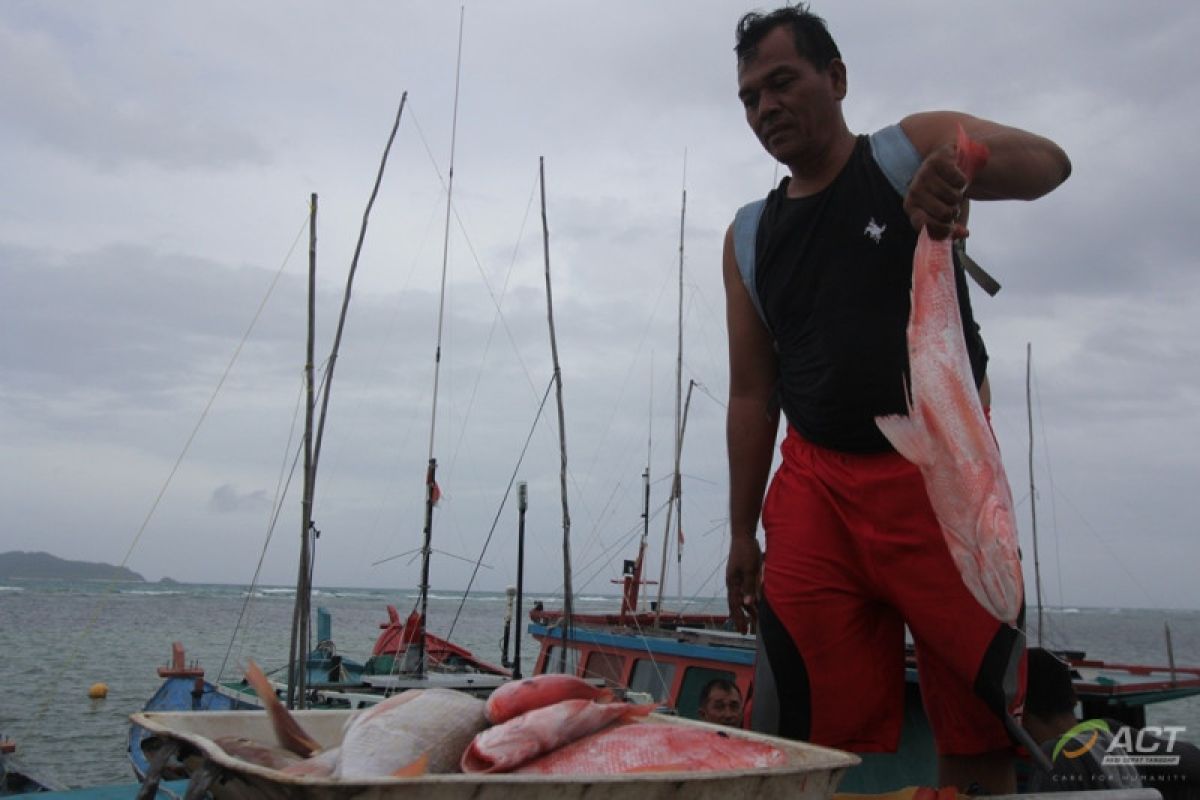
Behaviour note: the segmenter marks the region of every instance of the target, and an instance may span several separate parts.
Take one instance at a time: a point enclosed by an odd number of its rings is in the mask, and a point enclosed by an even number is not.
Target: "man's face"
[[[710,692],[706,702],[700,708],[698,713],[699,719],[718,724],[740,727],[742,720],[742,704],[740,695],[736,690],[731,692],[714,686]]]
[[[790,26],[780,25],[769,32],[738,66],[739,99],[743,102],[747,121],[767,152],[785,165],[794,166],[820,159],[842,125],[840,103],[846,92],[846,76],[844,64],[838,59],[833,60],[826,70],[818,71],[809,60],[798,55]]]

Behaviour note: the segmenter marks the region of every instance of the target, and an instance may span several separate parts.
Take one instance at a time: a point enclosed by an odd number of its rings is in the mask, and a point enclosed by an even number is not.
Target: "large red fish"
[[[307,760],[284,767],[287,773],[355,780],[387,776],[413,777],[428,773],[456,772],[462,753],[478,732],[486,727],[483,701],[461,692],[440,688],[410,690],[393,696],[355,715],[348,720],[340,746],[326,751],[302,727],[279,700],[261,669],[252,661],[247,664],[246,677],[264,704],[281,747]]]
[[[965,345],[955,281],[950,238],[936,242],[922,229],[914,255],[911,311],[907,336],[911,380],[908,416],[895,415],[876,418],[879,428],[899,453],[920,468],[931,503],[956,566],[972,595],[999,620],[1014,625],[1024,598],[1012,497],[996,442],[982,408]],[[957,165],[969,181],[988,159],[987,146],[969,139],[960,125],[957,148]]]
[[[504,684],[493,692],[486,702],[485,713],[489,722],[499,724],[532,710],[568,699],[581,699],[608,702],[614,698],[611,690],[598,687],[579,677],[563,674],[543,674]]]
[[[598,731],[618,721],[647,715],[654,709],[654,704],[636,706],[623,703],[602,704],[582,699],[570,699],[533,710],[479,733],[462,754],[461,766],[462,772],[507,772],[531,760]]]
[[[555,750],[516,769],[517,773],[563,774],[616,774],[662,772],[691,772],[758,769],[785,766],[787,753],[772,745],[708,729],[678,724],[641,722],[611,727]]]

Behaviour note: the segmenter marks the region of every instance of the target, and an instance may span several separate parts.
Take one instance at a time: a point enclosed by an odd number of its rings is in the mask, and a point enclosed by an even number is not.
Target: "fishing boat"
[[[0,796],[12,796],[61,791],[66,788],[56,781],[23,763],[16,754],[18,743],[0,734]]]

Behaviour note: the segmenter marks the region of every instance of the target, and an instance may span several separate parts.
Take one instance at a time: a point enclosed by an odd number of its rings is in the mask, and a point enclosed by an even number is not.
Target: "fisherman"
[[[697,715],[699,719],[717,724],[741,728],[743,723],[742,714],[743,705],[740,691],[734,683],[726,679],[718,678],[707,682],[701,690]]]
[[[968,592],[948,552],[919,471],[891,448],[874,423],[875,416],[905,412],[906,337],[914,246],[922,227],[935,239],[965,235],[968,199],[1036,199],[1058,186],[1070,174],[1070,162],[1059,146],[1040,136],[954,111],[916,113],[867,136],[851,134],[840,107],[847,93],[847,68],[822,19],[801,6],[745,15],[737,25],[737,89],[749,124],[765,150],[791,172],[766,198],[739,211],[725,238],[723,264],[730,352],[730,391],[727,419],[732,537],[726,577],[731,616],[742,631],[756,618],[760,637],[752,728],[860,753],[895,751],[903,719],[905,623],[915,640],[923,698],[937,747],[940,784],[1005,794],[1015,788],[1011,741],[1002,720],[1019,702],[1023,636],[991,616]],[[976,385],[987,407],[986,354],[956,255],[956,274],[962,323]],[[953,161],[958,124],[988,146],[992,157],[968,187]],[[788,423],[781,464],[763,501],[781,409]],[[766,539],[765,561],[755,534],[761,513]]]
[[[1023,791],[1034,793],[1146,787],[1159,790],[1165,800],[1200,800],[1200,748],[1178,738],[1178,729],[1159,729],[1159,733],[1170,732],[1166,738],[1110,720],[1089,720],[1084,726],[1074,711],[1078,702],[1069,665],[1041,647],[1028,650],[1028,677],[1022,724],[1051,760],[1053,768],[1049,771],[1033,766]]]

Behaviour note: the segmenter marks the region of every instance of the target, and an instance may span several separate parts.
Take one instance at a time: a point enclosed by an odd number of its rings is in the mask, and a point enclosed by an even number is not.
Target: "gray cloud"
[[[271,504],[266,491],[261,489],[242,492],[230,484],[223,484],[214,490],[209,502],[209,508],[220,514],[233,514],[245,512],[264,512],[270,508]]]
[[[364,5],[351,14],[329,4],[49,4],[0,6],[0,65],[12,79],[0,91],[9,124],[0,136],[6,191],[0,198],[0,494],[13,521],[8,544],[112,561],[125,549],[194,428],[193,444],[130,563],[149,577],[238,579],[200,557],[178,566],[178,548],[201,541],[214,553],[266,534],[267,510],[295,454],[305,318],[305,203],[319,190],[318,363],[326,357],[360,218],[401,90],[412,94],[371,225],[337,367],[318,480],[316,516],[324,532],[318,582],[413,586],[414,570],[399,562],[367,569],[370,560],[416,546],[430,430],[443,214],[458,17],[456,8]],[[640,520],[640,473],[650,459],[658,508],[665,497],[672,420],[680,183],[688,149],[684,372],[720,399],[726,391],[720,245],[733,209],[765,191],[775,171],[740,118],[731,47],[740,4],[625,3],[583,8],[547,3],[467,8],[455,182],[456,225],[451,230],[435,453],[446,498],[436,517],[440,547],[474,557],[486,535],[550,374],[537,195],[529,205],[539,155],[546,155],[551,248],[580,582],[606,592]],[[997,298],[973,297],[992,355],[995,421],[1016,494],[1025,494],[1024,346],[1032,340],[1037,381],[1037,482],[1058,538],[1063,599],[1072,604],[1196,605],[1190,558],[1151,559],[1144,541],[1193,555],[1195,514],[1185,501],[1200,474],[1194,409],[1200,396],[1194,310],[1200,302],[1190,211],[1200,164],[1194,147],[1198,10],[1167,3],[948,5],[933,0],[894,6],[833,4],[823,8],[850,66],[849,122],[864,132],[923,108],[958,108],[1046,134],[1069,150],[1076,170],[1061,190],[1036,203],[981,204],[973,211],[971,250],[1006,286]],[[720,593],[726,491],[722,407],[698,392],[685,443],[685,592]],[[534,434],[520,477],[532,486],[530,571],[546,590],[558,585],[557,428],[552,404]],[[300,242],[221,392],[200,424],[211,394],[297,233]],[[265,579],[285,584],[294,578],[294,535],[272,539]],[[507,533],[494,540],[489,589],[509,583],[515,560]],[[448,559],[434,564],[434,582],[460,587],[470,569]],[[280,524],[293,531],[298,506],[294,482]]]

